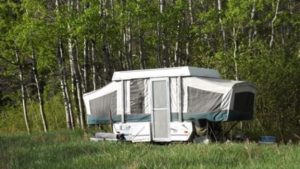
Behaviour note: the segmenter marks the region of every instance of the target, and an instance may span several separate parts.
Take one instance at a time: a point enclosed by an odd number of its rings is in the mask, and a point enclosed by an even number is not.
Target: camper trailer
[[[254,86],[249,82],[241,81],[223,80],[217,70],[192,67],[176,67],[172,68],[166,68],[139,70],[123,71],[115,72],[112,78],[112,82],[100,89],[84,94],[83,98],[85,105],[87,117],[87,122],[89,125],[112,124],[114,134],[121,134],[125,140],[136,142],[158,142],[187,141],[199,133],[199,122],[204,121],[215,123],[226,121],[235,121],[248,120],[252,119],[254,110],[254,101],[256,90]]]

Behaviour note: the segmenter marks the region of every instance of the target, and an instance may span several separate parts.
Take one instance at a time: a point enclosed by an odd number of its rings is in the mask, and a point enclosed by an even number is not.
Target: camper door
[[[150,87],[149,87],[151,95],[150,97],[151,111],[152,134],[153,141],[170,141],[170,100],[169,83],[169,79],[167,78],[157,78],[155,79],[151,79],[150,82]]]

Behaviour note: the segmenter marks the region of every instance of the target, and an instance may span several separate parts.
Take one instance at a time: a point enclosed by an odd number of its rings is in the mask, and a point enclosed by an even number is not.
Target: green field
[[[64,132],[54,132],[46,134],[34,134],[30,135],[22,134],[0,134],[0,169],[21,168],[35,168],[39,169],[46,168],[61,168],[65,169],[70,168],[74,169],[81,168],[127,168],[131,169],[138,168],[228,168],[288,168],[300,168],[300,145],[271,145],[245,144],[212,144],[208,145],[198,144],[171,144],[165,145],[143,144],[135,144],[123,142],[92,142],[88,141],[88,136],[79,131],[72,132],[66,131]]]

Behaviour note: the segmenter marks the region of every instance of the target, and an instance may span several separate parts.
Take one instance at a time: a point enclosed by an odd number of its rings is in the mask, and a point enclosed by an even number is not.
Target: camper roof
[[[186,66],[184,67],[164,68],[141,70],[121,71],[113,73],[112,81],[116,81],[134,79],[147,78],[166,77],[190,76],[202,77],[219,78],[220,78],[220,75],[218,71],[213,69],[199,68]]]

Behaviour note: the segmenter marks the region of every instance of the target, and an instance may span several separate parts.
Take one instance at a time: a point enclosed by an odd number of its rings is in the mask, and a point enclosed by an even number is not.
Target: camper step
[[[112,133],[98,132],[96,134],[95,132],[95,137],[98,138],[115,138],[116,139],[117,138],[117,134]]]
[[[103,132],[97,132],[94,137],[91,137],[90,140],[93,141],[111,140],[110,141],[124,140],[125,138],[123,134],[106,133]]]
[[[90,141],[96,141],[94,142],[103,141],[118,141],[118,139],[114,138],[100,138],[94,137],[90,137]]]

